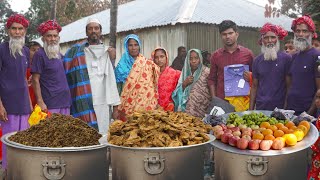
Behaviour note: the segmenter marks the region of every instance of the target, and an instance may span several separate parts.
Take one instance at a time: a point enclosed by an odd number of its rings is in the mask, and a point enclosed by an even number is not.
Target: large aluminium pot
[[[291,147],[286,147],[281,150],[271,150],[267,151],[257,150],[241,150],[223,143],[220,141],[215,141],[212,143],[214,147],[215,177],[215,180],[290,180],[302,180],[307,179],[307,168],[308,160],[307,156],[308,152],[308,147],[315,143],[319,135],[318,131],[314,125],[311,125],[310,131],[302,141]],[[272,112],[265,111],[260,111],[268,115]],[[243,113],[249,113],[248,111]]]
[[[103,144],[99,145],[80,147],[51,148],[47,147],[38,147],[26,146],[9,140],[9,137],[15,133],[10,133],[3,136],[1,140],[6,145],[7,151],[7,179],[12,180],[86,180],[90,179],[95,180],[109,180],[109,161],[107,158],[107,146]]]
[[[203,179],[204,155],[205,146],[214,141],[215,137],[209,134],[210,138],[208,142],[200,144],[187,146],[175,147],[159,147],[141,148],[125,147],[113,145],[107,142],[107,137],[102,137],[99,142],[106,144],[110,147],[112,172],[112,180],[199,180]]]

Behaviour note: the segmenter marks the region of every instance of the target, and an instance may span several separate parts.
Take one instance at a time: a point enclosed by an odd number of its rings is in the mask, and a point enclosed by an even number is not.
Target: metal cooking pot
[[[24,180],[86,180],[90,179],[97,180],[109,180],[109,161],[107,158],[107,146],[103,144],[99,145],[80,147],[48,148],[50,147],[38,147],[26,146],[9,140],[9,137],[16,132],[4,135],[1,139],[7,148],[7,159],[8,163],[7,170],[7,178],[11,180],[13,179]]]
[[[113,180],[155,180],[153,179],[162,180],[198,180],[203,179],[204,155],[205,146],[215,140],[214,136],[208,134],[210,140],[205,143],[187,146],[173,147],[157,147],[143,148],[125,147],[113,145],[107,142],[107,137],[105,136],[100,139],[100,143],[108,145],[110,148],[111,155],[112,177]]]

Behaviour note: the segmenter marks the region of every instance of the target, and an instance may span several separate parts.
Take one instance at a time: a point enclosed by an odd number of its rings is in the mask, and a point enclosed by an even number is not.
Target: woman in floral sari
[[[161,72],[158,83],[158,91],[159,95],[158,104],[165,110],[169,111],[173,111],[174,109],[174,104],[171,96],[173,91],[174,91],[178,83],[179,78],[181,73],[181,71],[177,70],[174,69],[169,66],[168,65],[169,61],[167,52],[164,48],[160,47],[154,50],[151,55],[152,59],[160,68],[160,72]]]
[[[192,49],[188,51],[182,72],[177,86],[175,90],[172,95],[173,100],[175,105],[175,110],[185,112],[194,116],[199,117],[204,117],[211,98],[209,91],[207,78],[211,70],[203,65],[201,51],[197,49]]]
[[[157,93],[158,80],[160,72],[159,67],[152,61],[145,58],[140,52],[141,43],[139,38],[136,34],[131,34],[126,37],[124,41],[124,45],[125,51],[115,69],[116,80],[121,100],[121,105],[119,105],[120,115],[120,120],[126,120],[125,115],[129,115],[136,111],[151,110],[156,109],[158,102],[158,91]]]

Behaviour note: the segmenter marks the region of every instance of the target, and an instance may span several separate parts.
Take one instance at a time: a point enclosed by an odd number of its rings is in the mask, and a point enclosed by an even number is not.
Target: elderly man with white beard
[[[26,70],[29,64],[29,50],[25,45],[24,47],[26,30],[29,24],[28,20],[23,15],[17,14],[12,14],[6,22],[6,29],[10,38],[9,42],[0,43],[0,121],[3,134],[6,134],[11,132],[24,130],[28,128],[28,118],[31,112],[31,107],[26,76]],[[6,148],[4,144],[2,147],[3,157],[2,162],[2,166],[5,170],[7,166],[6,155]]]
[[[65,74],[63,62],[63,57],[60,52],[59,39],[59,33],[61,29],[60,25],[54,20],[50,20],[39,25],[37,29],[42,36],[42,40],[44,44],[34,55],[32,62],[32,66],[31,70],[32,76],[32,84],[35,93],[37,104],[41,107],[42,111],[47,111],[51,113],[58,113],[68,115],[70,114],[71,97],[67,81]]]
[[[253,70],[252,74],[253,78],[253,82],[250,94],[250,105],[249,109],[251,110],[255,109],[260,110],[274,110],[275,107],[280,108],[284,108],[285,106],[286,97],[288,86],[287,86],[289,78],[287,76],[290,66],[291,56],[280,50],[280,44],[279,40],[283,40],[288,33],[283,29],[280,26],[274,25],[270,23],[266,23],[260,31],[261,36],[259,42],[261,46],[261,52],[263,53],[256,57],[253,64]]]
[[[287,109],[293,109],[297,115],[305,111],[311,115],[315,115],[316,110],[315,103],[315,94],[320,87],[320,74],[317,68],[317,60],[320,55],[319,51],[312,47],[312,38],[317,38],[317,35],[315,31],[315,25],[310,16],[306,15],[293,20],[291,28],[294,32],[294,46],[299,50],[296,54],[292,56],[292,63],[289,72],[290,82],[287,100]]]

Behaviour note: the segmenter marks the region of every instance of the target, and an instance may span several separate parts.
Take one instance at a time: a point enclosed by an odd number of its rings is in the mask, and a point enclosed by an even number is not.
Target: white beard
[[[46,42],[44,42],[44,50],[49,59],[56,59],[60,58],[60,49],[59,42],[58,42],[54,44],[50,44],[50,45]]]
[[[294,37],[294,44],[295,48],[300,50],[303,51],[307,49],[309,47],[311,47],[312,43],[312,38],[310,35],[309,38],[305,38],[299,37],[298,39],[295,35]]]
[[[11,37],[10,35],[9,44],[10,53],[15,59],[16,57],[16,55],[19,54],[21,56],[23,56],[22,50],[24,45],[25,45],[25,36],[17,38]]]
[[[276,43],[277,44],[267,44],[267,46],[264,45],[264,43],[261,47],[261,51],[264,55],[264,60],[268,61],[271,60],[273,61],[277,59],[277,52],[278,52],[280,48],[280,44],[278,40]]]

